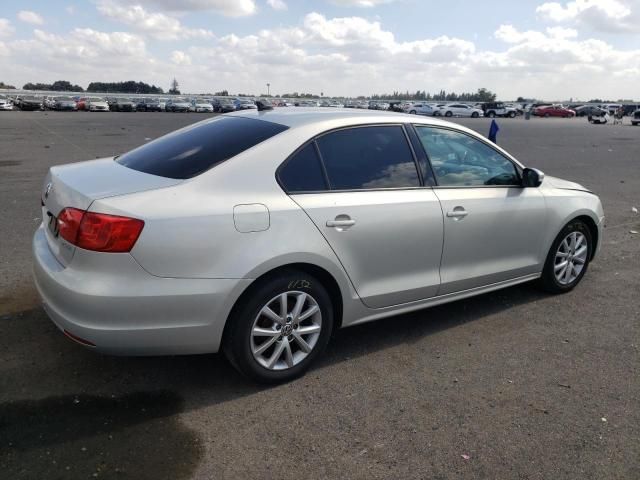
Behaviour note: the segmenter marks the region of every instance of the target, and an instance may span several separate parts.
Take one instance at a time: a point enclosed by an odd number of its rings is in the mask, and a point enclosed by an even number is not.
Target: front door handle
[[[467,216],[468,212],[462,207],[455,207],[453,211],[449,211],[446,215],[448,218],[461,219]]]

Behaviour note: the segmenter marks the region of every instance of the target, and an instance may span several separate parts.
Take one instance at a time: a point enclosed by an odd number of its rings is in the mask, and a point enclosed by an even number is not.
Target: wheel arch
[[[589,261],[593,260],[595,256],[597,247],[599,244],[599,231],[596,223],[593,218],[588,215],[579,215],[570,221],[579,220],[585,223],[589,229],[592,238],[593,246],[590,256]]]
[[[593,260],[599,247],[600,235],[596,220],[593,217],[588,211],[583,211],[579,212],[575,212],[567,217],[559,223],[559,227],[547,243],[546,252],[548,253],[554,242],[557,237],[564,228],[572,222],[577,220],[581,221],[587,225],[590,234],[592,238],[593,246],[590,256],[589,261]]]
[[[248,297],[261,285],[284,272],[291,271],[300,271],[313,276],[319,279],[327,290],[332,300],[332,304],[334,317],[334,331],[341,328],[343,319],[344,305],[344,296],[339,284],[335,277],[326,269],[313,263],[303,262],[293,262],[280,265],[269,270],[263,273],[253,280],[242,292],[235,301],[226,318],[222,336],[221,347],[223,348],[227,341],[227,337],[229,330],[230,320],[235,312],[244,301]]]

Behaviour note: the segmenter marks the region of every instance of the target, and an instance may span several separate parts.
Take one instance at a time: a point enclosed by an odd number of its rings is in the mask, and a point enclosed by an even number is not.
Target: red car
[[[562,106],[563,105],[551,105],[549,106],[541,106],[534,109],[534,115],[547,118],[550,117],[555,117],[570,118],[575,117],[576,113],[575,111]]]
[[[87,106],[86,105],[87,97],[80,97],[77,101],[77,110],[88,110]]]

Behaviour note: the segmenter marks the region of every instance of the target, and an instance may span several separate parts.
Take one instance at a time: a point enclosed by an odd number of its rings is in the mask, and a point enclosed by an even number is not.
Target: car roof
[[[225,115],[247,117],[281,124],[293,128],[321,122],[330,122],[334,121],[344,126],[366,123],[418,123],[438,125],[449,125],[449,122],[428,118],[423,118],[401,113],[386,111],[346,109],[332,109],[317,107],[297,107],[293,109],[278,109],[261,111],[255,110],[236,112]],[[457,124],[455,128],[461,128]]]

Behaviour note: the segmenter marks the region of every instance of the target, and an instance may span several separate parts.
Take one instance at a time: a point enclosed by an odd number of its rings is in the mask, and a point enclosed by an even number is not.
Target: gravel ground
[[[608,219],[603,249],[578,289],[564,296],[548,296],[527,284],[463,301],[340,331],[321,362],[302,379],[269,389],[250,384],[237,374],[221,355],[153,358],[117,358],[98,355],[69,342],[56,329],[39,306],[30,277],[30,239],[39,221],[39,194],[43,176],[50,166],[120,153],[171,130],[204,118],[203,114],[0,112],[0,204],[4,208],[0,236],[0,466],[3,478],[24,479],[114,478],[119,479],[353,478],[454,479],[640,479],[640,234],[640,216],[630,209],[640,206],[640,129],[629,126],[592,126],[579,119],[500,120],[499,142],[523,162],[553,175],[583,183],[601,196]],[[488,119],[458,121],[487,135]]]

